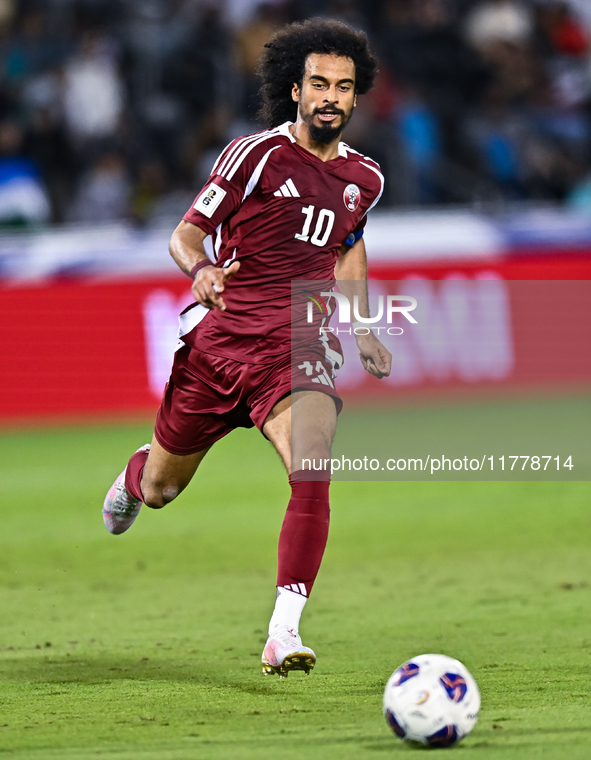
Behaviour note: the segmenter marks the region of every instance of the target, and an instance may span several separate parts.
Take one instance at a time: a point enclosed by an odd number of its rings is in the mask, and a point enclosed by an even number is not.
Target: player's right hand
[[[215,267],[214,265],[204,267],[198,271],[192,286],[192,291],[195,298],[196,302],[210,309],[218,308],[221,312],[226,310],[226,306],[224,301],[220,294],[224,291],[226,282],[234,276],[240,267],[240,262],[236,261],[226,268]]]

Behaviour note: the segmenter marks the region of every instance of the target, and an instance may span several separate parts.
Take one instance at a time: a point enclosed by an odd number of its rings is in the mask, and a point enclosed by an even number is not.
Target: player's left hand
[[[391,370],[392,356],[389,352],[373,333],[366,335],[356,335],[357,343],[360,353],[360,359],[365,370],[379,379],[389,376]]]

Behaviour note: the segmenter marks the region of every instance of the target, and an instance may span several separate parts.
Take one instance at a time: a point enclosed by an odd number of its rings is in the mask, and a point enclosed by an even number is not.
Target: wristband
[[[213,262],[208,258],[201,261],[194,265],[190,271],[190,277],[194,280],[197,274],[200,270],[206,266],[214,266]]]

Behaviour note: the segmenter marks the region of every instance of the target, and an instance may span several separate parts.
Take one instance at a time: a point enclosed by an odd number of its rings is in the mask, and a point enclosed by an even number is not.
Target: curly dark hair
[[[266,43],[259,63],[258,74],[262,80],[261,94],[263,103],[259,113],[260,118],[272,128],[285,122],[296,120],[298,104],[292,100],[291,92],[294,83],[302,84],[307,56],[313,53],[324,54],[335,54],[352,58],[356,69],[356,94],[366,94],[373,85],[377,71],[377,59],[371,52],[366,34],[341,22],[319,18],[289,24],[280,30]]]

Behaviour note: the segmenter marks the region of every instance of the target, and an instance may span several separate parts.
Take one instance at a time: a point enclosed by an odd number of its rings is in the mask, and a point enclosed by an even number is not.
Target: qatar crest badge
[[[343,199],[346,207],[349,211],[353,212],[358,208],[360,201],[361,195],[360,190],[356,184],[350,184],[344,189]]]

